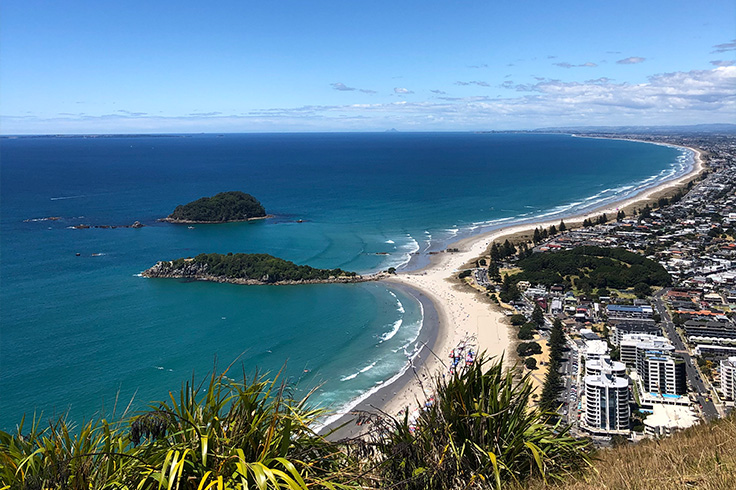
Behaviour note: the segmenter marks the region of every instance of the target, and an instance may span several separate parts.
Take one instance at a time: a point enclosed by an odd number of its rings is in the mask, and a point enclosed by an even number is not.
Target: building
[[[689,340],[700,340],[708,338],[713,339],[736,339],[736,325],[729,320],[721,321],[712,321],[700,322],[693,320],[687,320],[684,325],[685,332]]]
[[[683,395],[687,393],[686,370],[685,361],[681,358],[673,356],[670,352],[653,350],[647,350],[640,358],[637,367],[637,372],[642,382],[642,386],[644,391],[655,394],[668,395]]]
[[[721,392],[724,399],[736,401],[736,356],[720,361],[720,376]]]
[[[608,305],[606,308],[609,320],[618,319],[636,319],[653,318],[653,311],[652,307],[648,305],[644,306],[614,305]]]
[[[606,341],[600,340],[588,340],[584,342],[584,348],[580,350],[583,354],[586,362],[599,359],[607,354],[608,354],[608,346]]]
[[[619,345],[624,335],[637,334],[648,334],[662,337],[663,335],[662,329],[655,323],[653,319],[628,319],[615,322],[612,328],[612,343],[617,346]]]
[[[611,360],[610,356],[604,355],[597,359],[586,361],[585,370],[586,376],[596,376],[601,374],[605,371],[610,371],[614,376],[625,377],[625,372],[626,368],[624,364],[620,362]]]
[[[736,346],[730,345],[697,344],[694,350],[695,355],[709,357],[725,357],[736,356]]]
[[[620,434],[629,434],[629,392],[627,379],[614,375],[612,371],[604,367],[600,374],[585,376],[584,380],[585,390],[585,414],[581,426],[592,433]]]
[[[675,431],[684,429],[692,426],[698,423],[699,419],[690,406],[653,404],[652,413],[644,420],[645,430],[646,434],[657,437],[670,435]]]
[[[646,351],[656,351],[661,352],[674,353],[675,348],[668,339],[660,336],[648,334],[627,334],[622,337],[619,345],[621,361],[627,365],[633,367],[638,367],[640,360],[643,358]]]

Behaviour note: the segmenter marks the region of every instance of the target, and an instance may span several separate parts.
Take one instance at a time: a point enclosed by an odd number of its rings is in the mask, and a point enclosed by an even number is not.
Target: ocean
[[[424,314],[422,305],[410,292],[382,283],[287,286],[245,286],[144,278],[138,274],[158,261],[210,252],[267,253],[302,264],[367,273],[388,268],[413,269],[426,264],[429,251],[441,250],[454,240],[514,222],[567,216],[623,197],[690,170],[693,155],[681,149],[645,143],[539,134],[410,133],[333,133],[329,134],[258,134],[2,138],[0,151],[0,429],[11,430],[24,414],[65,415],[76,422],[112,412],[117,396],[119,412],[132,398],[136,410],[181,388],[181,383],[233,365],[234,372],[282,374],[300,394],[319,385],[314,401],[337,409],[393,378],[416,352]],[[157,222],[179,204],[227,190],[240,190],[256,196],[274,218],[257,222],[188,226]],[[136,221],[147,226],[139,229],[122,227]]]

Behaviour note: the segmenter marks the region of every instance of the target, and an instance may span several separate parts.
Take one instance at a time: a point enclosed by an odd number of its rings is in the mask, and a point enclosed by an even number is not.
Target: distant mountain
[[[736,134],[736,124],[720,123],[714,124],[706,124],[671,126],[578,126],[562,127],[540,128],[529,132],[546,132],[579,133],[634,134],[640,133],[642,134],[679,133],[704,134]]]

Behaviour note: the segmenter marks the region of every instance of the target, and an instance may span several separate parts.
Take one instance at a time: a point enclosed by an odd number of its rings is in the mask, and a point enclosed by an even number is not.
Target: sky
[[[736,1],[628,0],[604,1],[550,0],[422,1],[222,0],[214,2],[175,0],[105,2],[80,0],[67,1],[5,0],[0,5],[0,134],[165,133],[309,131],[449,131],[533,129],[543,127],[621,125],[676,125],[736,122]]]

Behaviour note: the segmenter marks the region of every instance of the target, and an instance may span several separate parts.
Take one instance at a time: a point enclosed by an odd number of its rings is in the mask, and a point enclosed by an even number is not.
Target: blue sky
[[[0,133],[8,134],[172,132],[329,131],[380,131],[391,128],[409,131],[521,129],[573,125],[687,124],[736,121],[736,4],[733,0],[685,1],[451,1],[236,1],[201,2],[175,1],[121,2],[5,0],[0,11]]]

